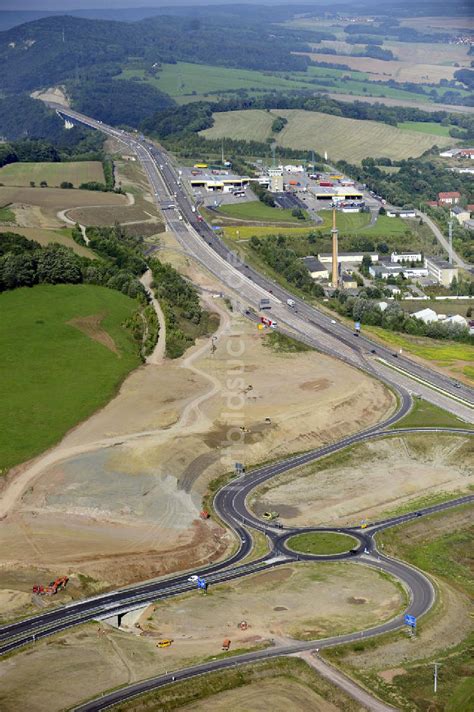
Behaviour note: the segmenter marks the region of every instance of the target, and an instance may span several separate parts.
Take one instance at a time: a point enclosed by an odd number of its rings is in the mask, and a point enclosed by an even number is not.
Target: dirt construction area
[[[471,439],[449,435],[414,434],[380,439],[354,447],[313,464],[274,479],[252,497],[252,507],[258,515],[267,510],[279,512],[281,522],[291,526],[332,525],[358,525],[362,520],[376,518],[409,506],[412,501],[414,507],[430,504],[429,499],[442,494],[464,492],[471,486],[474,473],[474,445]]]
[[[297,564],[280,568],[210,589],[206,595],[196,591],[148,608],[140,618],[141,629],[132,626],[129,632],[118,631],[104,624],[89,624],[38,644],[30,650],[21,652],[2,663],[0,706],[3,712],[27,708],[33,698],[35,712],[51,712],[68,708],[107,689],[185,666],[207,657],[221,654],[223,638],[231,639],[231,651],[271,644],[271,638],[277,644],[284,643],[288,636],[297,633],[303,637],[366,627],[390,618],[400,610],[404,596],[397,586],[374,570],[355,564]],[[164,649],[156,648],[157,641],[164,637],[173,639],[172,646]],[[239,627],[243,620],[249,625],[245,631]]]
[[[259,682],[248,685],[232,690],[225,691],[204,700],[179,708],[180,712],[208,712],[211,704],[213,712],[227,712],[230,708],[244,712],[286,712],[290,711],[295,712],[338,712],[338,707],[311,690],[306,686],[295,681],[283,678]]]
[[[318,353],[275,354],[255,327],[232,315],[214,300],[212,307],[221,311],[221,324],[212,341],[203,340],[180,360],[141,367],[125,381],[116,399],[66,436],[58,447],[14,472],[4,488],[0,505],[0,546],[7,554],[0,569],[0,587],[29,592],[32,573],[82,574],[95,580],[95,587],[114,586],[195,566],[224,552],[231,539],[215,524],[198,519],[202,501],[210,480],[232,470],[235,462],[255,464],[268,460],[321,445],[376,422],[393,409],[392,395],[381,386],[348,367]],[[68,600],[68,590],[61,593],[61,600]],[[231,354],[243,351],[238,361]]]

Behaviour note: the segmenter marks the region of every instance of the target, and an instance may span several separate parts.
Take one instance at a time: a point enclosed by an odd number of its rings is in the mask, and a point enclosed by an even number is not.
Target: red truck
[[[333,183],[329,181],[320,181],[319,184],[320,186],[325,187],[333,187]]]
[[[270,318],[263,316],[261,316],[260,319],[262,324],[264,324],[264,325],[272,328],[276,328],[277,327],[277,323],[273,320]]]

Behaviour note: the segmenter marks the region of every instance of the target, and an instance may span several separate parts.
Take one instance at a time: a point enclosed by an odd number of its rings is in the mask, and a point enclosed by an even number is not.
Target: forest
[[[82,78],[82,73],[92,69],[103,74],[113,64],[123,65],[130,56],[152,63],[184,61],[207,62],[212,57],[213,64],[250,69],[292,71],[304,71],[310,62],[309,57],[292,54],[293,51],[310,51],[310,47],[302,37],[313,37],[312,33],[296,32],[279,28],[277,43],[268,17],[237,22],[234,15],[212,12],[205,19],[184,17],[160,16],[132,23],[85,19],[74,17],[49,17],[18,26],[0,34],[0,90],[7,92],[27,91],[69,80]]]
[[[146,266],[137,253],[135,248],[122,244],[116,228],[91,228],[91,246],[102,258],[94,260],[77,255],[68,247],[57,244],[42,246],[37,242],[13,233],[3,233],[0,245],[0,291],[44,283],[52,284],[65,283],[85,283],[101,285],[120,291],[128,296],[146,301],[146,293],[139,279]],[[83,245],[83,239],[79,229],[72,236]]]

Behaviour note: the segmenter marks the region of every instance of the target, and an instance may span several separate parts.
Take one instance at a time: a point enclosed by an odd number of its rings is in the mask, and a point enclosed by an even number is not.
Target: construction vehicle
[[[228,651],[230,647],[231,644],[231,640],[226,638],[227,639],[224,639],[222,646],[222,650],[224,651]]]
[[[267,511],[262,514],[262,517],[267,520],[272,520],[278,518],[279,514],[278,512],[273,512]]]
[[[40,584],[35,584],[33,587],[33,593],[39,595],[55,595],[59,591],[65,588],[68,582],[68,576],[62,576],[51,582],[47,587]]]
[[[171,639],[164,639],[158,641],[156,647],[163,648],[170,647],[173,642],[173,640]]]
[[[210,518],[210,515],[208,511],[206,510],[202,510],[200,513],[200,518],[206,520]]]

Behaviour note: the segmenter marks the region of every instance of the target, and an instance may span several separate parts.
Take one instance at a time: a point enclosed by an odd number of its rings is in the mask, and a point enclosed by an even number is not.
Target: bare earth
[[[107,584],[120,584],[195,565],[223,551],[230,539],[214,524],[198,520],[201,502],[209,481],[232,468],[235,461],[257,463],[268,458],[269,451],[274,458],[313,447],[375,422],[392,407],[392,397],[383,387],[320,354],[278,355],[263,345],[261,335],[237,317],[234,322],[220,306],[222,319],[213,356],[205,340],[180,362],[143,366],[128,378],[115,400],[65,437],[56,449],[21,469],[2,494],[1,511],[7,515],[0,523],[0,547],[9,554],[3,572],[24,569],[57,570],[66,573],[83,573]],[[242,376],[230,369],[229,349],[236,344],[243,344]],[[280,373],[288,373],[282,386]]]
[[[24,651],[2,662],[1,673],[0,709],[4,712],[27,708],[33,699],[35,712],[54,712],[69,708],[105,689],[169,671],[220,653],[223,639],[231,638],[231,649],[252,648],[273,638],[277,644],[284,641],[289,633],[300,631],[333,631],[370,625],[389,618],[397,612],[401,604],[401,593],[392,583],[369,568],[348,564],[297,564],[210,589],[207,595],[193,592],[148,609],[139,620],[143,630],[133,627],[130,633],[119,631],[100,624],[89,624],[36,644],[31,650]],[[174,641],[170,648],[158,649],[155,642],[163,636],[170,636]],[[245,619],[250,627],[244,632],[237,627]],[[364,589],[364,603],[353,602]],[[312,710],[317,709],[332,711],[330,707],[305,707]],[[317,611],[313,604],[317,596]],[[313,701],[308,692],[308,703]]]
[[[34,98],[44,101],[54,102],[61,105],[65,107],[69,107],[70,105],[69,99],[66,94],[65,87],[61,86],[55,86],[57,87],[52,87],[45,90],[34,91],[31,95]]]
[[[338,712],[338,708],[304,685],[290,679],[273,679],[266,680],[216,694],[212,698],[203,700],[178,708],[179,712],[208,712],[211,705],[213,712],[227,712],[230,708],[242,712],[286,712],[290,711],[295,712]]]
[[[424,496],[447,492],[467,491],[474,475],[472,443],[463,438],[449,435],[409,435],[376,440],[356,447],[343,453],[276,478],[253,499],[254,510],[259,514],[266,510],[277,510],[283,523],[296,526],[333,524],[342,525],[356,525],[365,518],[374,518]]]

